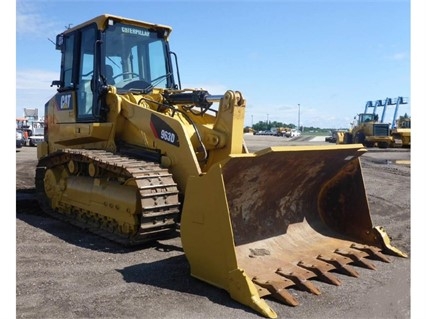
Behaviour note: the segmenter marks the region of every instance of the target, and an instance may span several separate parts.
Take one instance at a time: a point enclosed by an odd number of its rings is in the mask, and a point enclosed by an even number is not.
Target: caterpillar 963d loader
[[[330,271],[337,271],[353,276],[359,275],[351,265],[374,267],[368,259],[391,260],[384,254],[406,255],[392,245],[384,229],[373,226],[363,181],[359,157],[366,151],[361,144],[308,147],[270,147],[251,154],[242,139],[246,103],[242,93],[230,90],[219,96],[213,95],[202,89],[181,89],[176,55],[169,48],[170,27],[142,22],[111,15],[102,15],[57,35],[56,46],[62,53],[60,80],[53,81],[58,93],[45,104],[45,141],[37,146],[36,190],[42,206],[48,213],[127,245],[161,239],[180,232],[183,249],[190,265],[192,276],[228,291],[232,298],[270,318],[277,316],[263,297],[270,295],[290,305],[297,305],[297,301],[288,288],[303,289],[318,295],[319,290],[309,279],[319,279],[338,286],[340,282]]]

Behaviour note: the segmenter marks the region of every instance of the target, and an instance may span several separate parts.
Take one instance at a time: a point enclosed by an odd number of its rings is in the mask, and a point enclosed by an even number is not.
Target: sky
[[[424,0],[311,0],[239,1],[121,0],[83,1],[16,0],[15,7],[8,6],[2,22],[3,40],[3,69],[5,73],[2,78],[3,110],[11,117],[23,117],[24,108],[39,108],[39,115],[44,115],[44,105],[56,92],[56,88],[50,86],[52,81],[59,79],[60,55],[51,41],[68,26],[74,26],[98,15],[107,13],[170,26],[174,29],[170,38],[171,48],[178,56],[182,86],[208,89],[211,94],[223,94],[228,89],[241,91],[247,102],[245,125],[249,126],[260,121],[274,121],[297,124],[300,104],[300,125],[324,128],[348,128],[355,114],[363,112],[366,102],[401,96],[408,98],[410,103],[400,108],[400,112],[412,116],[412,145],[424,145],[421,120],[426,104],[423,96],[426,52],[424,43],[426,26]],[[412,234],[422,234],[424,204],[419,189],[423,189],[425,175],[416,147],[411,148],[412,191]],[[415,252],[423,251],[423,246],[416,240],[412,240],[412,270],[419,273],[412,282],[412,293],[422,289],[422,261]],[[4,273],[3,290],[15,291],[14,276]],[[418,293],[413,295],[412,313],[421,313],[422,302]],[[15,179],[12,169],[10,178],[5,169],[3,179],[12,199],[15,193],[8,182]],[[10,258],[9,270],[15,268],[15,258]],[[17,216],[10,214],[10,223],[15,226]],[[8,294],[11,300],[7,304],[14,305],[14,293]],[[13,245],[7,245],[13,257],[15,251]],[[15,236],[12,227],[5,227],[12,232],[12,243]],[[15,158],[11,157],[11,168],[15,165]],[[11,242],[10,237],[1,242]],[[391,107],[388,117],[393,116]]]
[[[106,13],[167,25],[173,28],[170,39],[171,48],[178,56],[181,80],[184,87],[205,88],[212,94],[224,94],[228,89],[241,91],[247,102],[245,125],[250,126],[261,121],[274,121],[310,127],[331,128],[348,128],[355,115],[363,112],[366,102],[401,96],[410,98],[410,0],[347,1],[285,1],[168,1],[164,0],[150,1],[114,1],[110,0],[72,1],[16,0],[16,117],[23,117],[25,108],[38,108],[40,116],[44,114],[44,105],[56,92],[56,88],[50,86],[52,80],[59,79],[60,55],[51,41],[68,26],[75,26],[98,15]],[[411,115],[410,103],[399,108],[400,113]],[[395,108],[389,108],[386,116],[390,123]]]

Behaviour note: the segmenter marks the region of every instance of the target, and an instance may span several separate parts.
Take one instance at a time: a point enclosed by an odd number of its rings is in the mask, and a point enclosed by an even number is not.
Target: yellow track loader
[[[397,120],[397,126],[391,130],[391,135],[393,139],[393,147],[397,147],[410,148],[411,146],[411,118],[409,117],[402,117]]]
[[[310,279],[318,279],[338,286],[340,282],[330,271],[337,271],[353,276],[359,276],[353,265],[375,268],[368,259],[374,258],[386,262],[391,261],[385,254],[407,256],[392,245],[383,227],[373,226],[368,205],[359,158],[366,151],[361,144],[305,147],[271,147],[253,153],[248,150],[243,138],[246,101],[241,92],[229,90],[220,95],[211,95],[207,90],[181,87],[177,57],[168,47],[171,27],[105,14],[66,30],[56,37],[56,48],[62,53],[60,79],[52,82],[58,91],[45,105],[44,143],[37,145],[36,189],[40,204],[46,212],[125,245],[136,245],[179,234],[193,276],[229,292],[231,297],[266,317],[273,318],[277,316],[263,297],[270,295],[289,305],[299,304],[289,288],[303,289],[315,294],[321,293]]]
[[[401,96],[393,99],[386,99],[391,100],[390,105],[395,105],[395,107],[390,134],[391,134],[392,138],[392,147],[396,147],[411,148],[411,118],[406,113],[398,118],[399,111],[399,107],[404,104],[408,104],[408,99]]]

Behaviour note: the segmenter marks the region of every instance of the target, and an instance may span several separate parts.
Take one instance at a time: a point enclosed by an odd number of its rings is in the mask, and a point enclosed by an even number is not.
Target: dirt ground
[[[47,216],[39,209],[34,198],[34,179],[36,160],[36,148],[25,147],[16,151],[16,318],[64,319],[81,318],[211,318],[262,318],[259,314],[232,300],[226,292],[191,277],[189,266],[185,257],[179,237],[161,241],[136,249],[124,248],[107,240]],[[382,225],[393,239],[392,243],[401,250],[409,254],[409,258],[390,257],[390,263],[372,261],[377,267],[377,271],[356,267],[361,276],[357,278],[336,274],[343,284],[338,287],[319,282],[315,282],[322,292],[319,296],[296,290],[291,291],[301,304],[296,307],[290,307],[268,298],[267,302],[278,314],[278,318],[347,318],[411,318],[410,268],[411,264],[410,209],[410,149],[372,149],[361,157],[365,185],[374,225]],[[268,145],[322,144],[322,142],[301,139],[293,140],[280,137],[246,136],[247,146],[253,151]]]

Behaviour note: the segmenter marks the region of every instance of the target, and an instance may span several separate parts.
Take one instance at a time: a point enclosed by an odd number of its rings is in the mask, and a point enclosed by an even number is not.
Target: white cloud
[[[22,36],[46,37],[46,34],[53,34],[54,30],[58,29],[53,19],[46,20],[43,15],[38,13],[38,9],[33,2],[25,1],[17,1],[16,6],[16,31],[17,37]]]
[[[58,72],[49,72],[44,70],[30,69],[24,70],[17,70],[16,75],[16,86],[17,90],[42,90],[44,89],[49,90],[52,80],[58,79]]]
[[[390,61],[391,60],[395,60],[399,61],[400,60],[404,60],[408,58],[409,57],[407,53],[405,52],[400,52],[396,53],[392,54],[394,55],[389,56]]]
[[[47,72],[42,70],[29,69],[25,70],[18,70],[16,74],[16,117],[22,116],[24,108],[39,108],[39,115],[43,115],[44,111],[44,105],[56,92],[56,87],[51,87],[52,80],[58,79],[58,74],[54,72]]]

